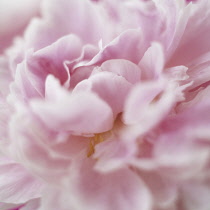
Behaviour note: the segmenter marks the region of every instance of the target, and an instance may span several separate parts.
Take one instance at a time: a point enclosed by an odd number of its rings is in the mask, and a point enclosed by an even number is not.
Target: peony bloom
[[[180,210],[209,210],[210,190],[210,130],[210,72],[210,4],[209,0],[192,1],[182,0],[114,0],[59,0],[42,0],[39,15],[25,21],[29,23],[20,37],[11,35],[9,29],[2,38],[5,44],[0,57],[0,172],[0,210]],[[13,39],[13,43],[7,42],[7,38]]]

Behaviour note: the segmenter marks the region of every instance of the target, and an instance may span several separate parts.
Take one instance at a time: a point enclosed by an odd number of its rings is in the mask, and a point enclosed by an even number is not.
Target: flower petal
[[[207,0],[202,0],[204,1],[199,1],[194,4],[189,4],[188,7],[190,7],[191,12],[190,17],[188,21],[180,42],[179,45],[174,54],[169,62],[170,66],[179,65],[186,65],[190,62],[192,62],[195,58],[200,56],[210,50],[209,38],[210,28],[210,24],[209,20],[210,16],[209,11],[210,6],[210,2]]]
[[[55,130],[64,131],[69,131],[75,134],[90,134],[104,132],[111,129],[113,121],[113,116],[112,112],[110,108],[107,104],[94,94],[90,92],[84,92],[70,93],[60,86],[56,80],[51,76],[47,78],[46,87],[47,95],[50,91],[52,101],[34,100],[30,103],[34,113],[50,128]]]
[[[0,160],[1,158],[0,171],[0,200],[1,202],[17,204],[21,204],[26,202],[31,199],[40,197],[41,195],[41,191],[43,187],[43,185],[39,180],[34,177],[23,167],[17,163],[4,157],[1,154]]]
[[[137,64],[139,62],[145,51],[148,46],[148,43],[143,43],[142,33],[140,29],[129,29],[121,34],[112,41],[101,50],[87,65],[89,65],[101,63],[107,60],[114,59],[125,59]]]
[[[28,201],[23,207],[18,210],[38,210],[40,205],[40,199],[35,199]]]
[[[97,44],[101,38],[102,34],[104,30],[103,19],[103,14],[97,9],[97,5],[88,0],[80,0],[76,1],[72,0],[62,0],[58,2],[55,0],[45,0],[42,8],[43,18],[33,20],[27,30],[25,35],[27,46],[27,48],[34,48],[35,51],[51,44],[59,38],[68,34],[75,34],[79,36],[85,43]]]
[[[163,70],[164,64],[164,58],[163,47],[158,43],[154,42],[151,46],[145,53],[139,64],[138,64],[142,72],[142,79],[145,80],[145,79],[149,80],[158,79],[160,76]]]
[[[90,88],[89,90],[96,94],[102,99],[109,104],[109,105],[112,109],[114,116],[115,119],[117,115],[118,114],[123,111],[123,108],[125,100],[131,87],[131,84],[125,79],[123,77],[110,72],[101,71],[90,76],[88,80],[84,80],[84,82],[80,82],[75,88],[73,92],[75,93],[82,90],[84,91],[88,89],[85,85],[85,83],[89,82]]]
[[[138,66],[131,62],[127,60],[121,59],[112,59],[114,60],[109,60],[104,62],[101,66],[102,71],[105,71],[112,72],[118,75],[123,77],[129,82],[132,84],[134,84],[140,81],[141,75],[141,71]]]
[[[104,175],[92,170],[94,161],[90,159],[83,159],[76,162],[72,169],[69,177],[66,181],[66,186],[70,186],[68,187],[63,192],[58,195],[59,199],[55,199],[60,202],[61,209],[61,210],[74,209],[81,210],[85,209],[106,210],[126,210],[130,208],[133,210],[150,210],[151,204],[150,195],[146,187],[139,177],[133,172],[126,168],[115,172]],[[56,209],[52,206],[53,202],[48,202],[48,206],[47,206],[41,210],[50,209]],[[66,201],[65,206],[63,202]]]
[[[163,79],[158,81],[152,81],[144,83],[141,83],[135,86],[128,97],[127,102],[126,100],[125,110],[122,118],[125,124],[131,125],[135,125],[138,135],[143,134],[156,125],[167,115],[173,106],[174,103],[181,99],[179,98],[180,90],[176,88],[176,85],[172,83],[168,84]]]

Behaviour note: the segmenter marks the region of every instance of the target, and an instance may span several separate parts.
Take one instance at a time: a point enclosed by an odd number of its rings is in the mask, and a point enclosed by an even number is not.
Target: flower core
[[[87,153],[87,157],[90,157],[95,151],[95,145],[96,145],[104,141],[104,139],[102,135],[103,134],[95,134],[94,137],[91,137],[89,143],[88,151]]]

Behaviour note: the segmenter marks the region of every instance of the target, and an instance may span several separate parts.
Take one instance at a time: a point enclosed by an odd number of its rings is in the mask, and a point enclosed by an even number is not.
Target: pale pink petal
[[[167,1],[163,1],[165,5],[169,5],[165,8],[166,16],[167,14],[166,18],[170,16],[168,23],[167,21],[167,27],[166,32],[163,37],[161,42],[164,43],[166,38],[168,42],[168,46],[166,47],[166,51],[165,55],[167,63],[169,60],[169,66],[172,66],[176,64],[170,64],[170,60],[173,56],[174,53],[179,46],[180,42],[185,31],[190,17],[192,6],[191,4],[187,5],[185,4],[184,0],[178,1],[170,1],[170,2],[166,0]],[[182,63],[178,64],[175,65],[185,65]],[[176,9],[173,8],[175,7]]]
[[[131,62],[127,60],[121,59],[116,59],[114,60],[109,60],[103,63],[101,66],[102,71],[105,71],[112,72],[118,75],[123,77],[129,82],[132,84],[134,84],[140,81],[141,77],[141,71],[138,66]]]
[[[18,210],[38,210],[40,205],[40,199],[35,199],[28,201],[23,207]]]
[[[172,83],[168,84],[163,79],[158,81],[153,81],[139,84],[135,86],[128,97],[127,102],[126,100],[125,110],[123,114],[123,122],[129,125],[135,125],[133,132],[139,133],[139,135],[147,131],[162,121],[170,111],[175,103],[180,100],[180,90],[176,88],[176,85]]]
[[[23,167],[17,163],[4,157],[1,154],[0,175],[0,200],[1,202],[18,204],[24,203],[29,200],[31,199],[40,197],[43,186],[42,182],[34,177]]]
[[[191,90],[194,90],[202,86],[202,84],[205,88],[206,84],[204,84],[210,81],[210,73],[209,75],[210,69],[210,54],[209,52],[201,56],[196,59],[193,60],[189,65],[189,69],[188,73],[189,77],[188,81],[192,81],[193,82],[191,86],[187,89]]]
[[[115,139],[111,138],[107,140],[97,145],[96,144],[94,156],[98,161],[97,161],[95,166],[94,167],[97,171],[101,172],[105,172],[116,171],[124,167],[128,164],[129,164],[129,160],[133,160],[131,159],[136,155],[136,151],[137,149],[134,144],[126,144],[120,139]]]
[[[18,64],[16,71],[14,87],[21,92],[22,97],[26,100],[29,98],[38,97],[44,97],[45,87],[45,81],[48,74],[52,74],[59,79],[61,84],[64,85],[69,86],[70,74],[69,69],[65,65],[65,61],[71,61],[79,57],[81,52],[81,44],[80,39],[73,35],[69,35],[60,39],[53,44],[34,53],[29,51],[26,59],[20,64]]]
[[[203,1],[199,1],[194,4],[190,4],[190,17],[188,21],[184,32],[178,47],[175,52],[170,61],[169,60],[170,66],[175,65],[186,65],[197,57],[198,57],[207,52],[210,50],[209,38],[210,28],[210,24],[209,20],[210,16],[209,11],[210,6],[210,2],[207,0],[201,0]]]
[[[51,100],[50,101],[34,100],[30,103],[34,113],[51,129],[67,131],[72,132],[76,134],[84,134],[97,133],[104,132],[111,129],[113,121],[113,115],[110,107],[95,94],[91,92],[85,92],[71,93],[67,92],[64,88],[60,87],[57,81],[51,76],[47,78],[46,86],[47,92],[51,92]],[[52,95],[55,91],[55,96]]]
[[[162,47],[159,43],[152,43],[151,47],[146,51],[143,57],[139,63],[140,64],[138,64],[141,70],[142,74],[142,79],[145,80],[145,79],[149,80],[158,79],[160,76],[163,70],[164,66],[164,53]]]
[[[89,90],[95,93],[102,99],[108,103],[112,109],[115,118],[119,113],[123,111],[124,103],[127,96],[130,90],[131,86],[131,85],[126,79],[119,75],[117,75],[111,72],[102,71],[98,70],[100,71],[90,76],[88,80],[80,83],[76,86],[74,91],[73,91],[76,95],[76,92],[87,91],[87,87],[83,84],[89,82],[90,84],[90,88]]]
[[[89,142],[90,138],[81,136],[77,136],[69,135],[68,133],[64,134],[66,133],[62,134],[59,135],[57,139],[53,139],[53,140],[50,145],[53,152],[58,156],[68,159],[72,159],[76,157],[81,151],[87,151],[89,147]]]
[[[42,93],[43,96],[44,92],[44,86],[45,80],[48,74],[52,74],[53,75],[57,78],[59,79],[61,84],[64,84],[70,80],[70,74],[69,70],[66,65],[65,67],[65,62],[69,62],[73,61],[79,57],[81,53],[82,49],[82,47],[81,42],[79,38],[73,35],[70,35],[63,37],[56,42],[51,45],[36,52],[30,56],[27,57],[27,65],[28,75],[32,84],[38,91]],[[71,84],[66,84],[68,86]]]
[[[182,82],[187,83],[190,81],[186,81],[189,77],[188,73],[187,75],[188,71],[188,68],[185,66],[177,66],[173,67],[165,69],[165,73],[167,74],[167,77],[175,81],[184,81]],[[190,86],[191,88],[192,83]],[[181,82],[180,86],[182,84]]]
[[[183,179],[185,180],[203,173],[202,170],[205,168],[209,158],[209,137],[210,139],[209,127],[210,123],[209,119],[209,101],[201,100],[200,102],[189,104],[188,109],[185,109],[180,113],[174,116],[170,116],[164,121],[159,129],[159,134],[153,143],[154,145],[153,152],[153,157],[156,164],[160,166],[161,170],[161,173],[176,180]]]
[[[71,163],[70,159],[60,155],[50,147],[56,143],[54,142],[59,142],[58,139],[63,137],[51,131],[36,118],[24,107],[19,107],[19,111],[14,114],[11,120],[10,125],[10,141],[8,147],[9,154],[15,159],[19,161],[35,175],[43,178],[49,182],[55,183],[61,181],[57,177],[62,177],[66,175],[65,170]],[[66,136],[64,134],[64,141],[66,140]]]
[[[164,1],[160,1],[160,3],[156,3],[156,1],[141,1],[135,0],[131,2],[129,1],[125,1],[125,5],[127,6],[127,11],[128,9],[127,15],[123,14],[123,12],[122,11],[123,20],[122,22],[129,28],[140,28],[142,31],[142,37],[144,41],[143,40],[145,46],[149,47],[152,41],[159,41],[162,36],[163,36],[166,29],[166,21],[170,20],[171,16],[173,19],[173,15],[167,16],[167,18],[165,18],[165,13],[169,10],[164,3],[161,3]],[[127,17],[132,17],[128,19]],[[166,42],[166,38],[164,41]],[[173,25],[173,23],[170,24]],[[153,25],[153,27],[150,26]]]
[[[28,78],[28,73],[27,64],[25,60],[23,62],[17,65],[17,67],[14,81],[11,85],[11,93],[15,96],[17,100],[21,100],[26,102],[28,99],[33,98],[41,97],[40,92],[41,91],[37,91],[32,84],[29,77]]]
[[[20,204],[14,204],[4,203],[0,202],[0,209],[3,210],[19,210],[18,206],[19,208],[20,206]]]
[[[210,86],[197,88],[190,90],[191,85],[190,87],[189,85],[189,91],[185,93],[186,100],[181,103],[176,107],[176,111],[179,112],[187,111],[187,109],[193,109],[200,106],[200,107],[204,106],[203,107],[206,112],[208,108],[208,103],[206,99],[210,96]],[[193,119],[194,116],[199,117],[199,116],[200,115],[196,116],[197,112],[190,115],[190,111],[189,111],[187,115],[186,120],[188,123],[188,119]],[[202,119],[205,119],[205,115],[203,115],[204,118]],[[205,103],[200,103],[202,101]],[[201,111],[201,116],[203,112]],[[179,114],[178,118],[178,120],[180,116]],[[197,109],[200,110],[200,109],[201,108]],[[203,118],[198,118],[201,119]]]
[[[138,64],[145,51],[148,46],[148,42],[144,43],[142,36],[142,33],[140,29],[129,29],[121,34],[108,44],[88,63],[89,65],[101,63],[107,60],[112,59],[125,59],[133,62],[134,63]]]
[[[90,159],[82,159],[77,161],[75,165],[73,165],[70,173],[69,182],[69,193],[73,196],[68,200],[72,199],[72,203],[75,209],[82,210],[86,208],[88,209],[103,210],[126,210],[130,208],[133,210],[150,210],[151,204],[150,195],[146,187],[140,178],[134,172],[127,168],[122,169],[115,172],[105,174],[101,174],[97,172],[92,169],[94,165],[94,161]],[[66,181],[68,184],[68,179]]]
[[[178,129],[183,128],[183,125],[192,129],[192,130],[197,127],[197,128],[204,127],[208,127],[210,122],[210,112],[208,111],[210,106],[209,96],[210,94],[210,87],[209,87],[199,93],[194,99],[186,103],[186,105],[183,101],[183,105],[179,110],[178,108],[179,113],[175,116],[169,116],[163,124],[163,128],[171,131],[175,131]]]
[[[196,136],[194,132],[190,129],[187,129],[182,132],[178,131],[174,133],[164,134],[157,139],[157,143],[154,148],[154,159],[159,166],[162,170],[161,173],[176,180],[188,179],[200,173],[202,169],[205,165],[209,156],[209,152],[207,148],[200,146],[194,142],[192,142],[196,140]],[[184,142],[182,141],[184,138]]]
[[[42,204],[38,210],[58,210],[78,210],[78,208],[74,207],[73,203],[72,205],[71,202],[71,195],[66,188],[66,186],[62,186],[62,188],[54,187],[50,186],[44,191],[44,195],[42,201],[41,199],[41,204]]]
[[[76,85],[85,80],[88,79],[92,72],[94,67],[92,66],[82,66],[77,68],[76,68],[71,75],[70,84],[70,86],[72,89],[75,88]]]
[[[188,183],[187,183],[181,187],[181,201],[184,208],[184,209],[189,210],[197,210],[198,208],[201,210],[208,210],[209,206],[210,192],[209,183],[199,183],[199,182],[195,180],[194,182],[194,180]]]
[[[164,89],[164,83],[159,81],[159,82],[156,81],[154,82],[140,83],[133,88],[132,91],[129,96],[128,100],[126,101],[126,105],[125,109],[124,116],[123,118],[126,124],[131,124],[138,123],[144,115],[143,115],[148,107],[153,101]]]
[[[12,113],[12,109],[9,105],[4,99],[0,99],[0,117],[1,115],[0,122],[0,130],[1,140],[1,144],[3,144],[3,142],[6,142],[8,138],[8,131],[7,126],[10,119]]]
[[[154,205],[164,209],[170,209],[171,205],[177,200],[178,196],[178,185],[176,182],[172,181],[166,177],[163,176],[156,171],[154,170],[155,171],[150,172],[152,171],[146,172],[148,171],[141,171],[139,174],[149,188],[152,194],[154,201]]]
[[[98,7],[90,1],[86,0],[80,0],[76,1],[72,0],[62,0],[58,2],[55,0],[48,0],[43,3],[42,11],[43,17],[39,19],[34,19],[31,23],[25,34],[27,46],[27,48],[33,48],[36,50],[40,49],[52,43],[62,36],[69,34],[75,34],[79,36],[85,43],[90,43],[97,44],[101,38],[101,37],[104,32],[103,18],[103,14],[97,9]]]
[[[85,67],[84,64],[85,64],[91,60],[99,51],[98,47],[93,45],[87,44],[82,47],[82,51],[80,57],[74,60],[75,61],[70,61],[69,63],[69,60],[67,64],[68,68],[72,71],[70,71],[72,74],[76,72],[74,71],[77,71],[79,67],[83,68]]]
[[[5,57],[1,56],[3,57],[0,57],[0,96],[6,96],[9,92],[9,85],[12,80],[11,71],[10,73],[8,61],[6,55]]]

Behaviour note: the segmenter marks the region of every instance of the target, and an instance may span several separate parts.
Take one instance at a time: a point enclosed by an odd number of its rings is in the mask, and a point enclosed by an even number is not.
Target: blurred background
[[[31,18],[35,16],[38,16],[40,11],[40,4],[42,0],[0,0],[0,54],[2,54],[5,49],[6,48],[12,44],[12,42],[13,38],[19,35],[23,34],[23,33]]]

